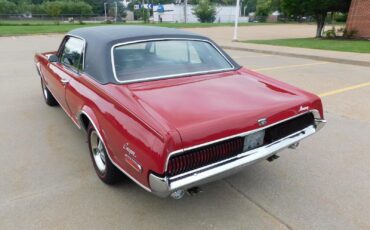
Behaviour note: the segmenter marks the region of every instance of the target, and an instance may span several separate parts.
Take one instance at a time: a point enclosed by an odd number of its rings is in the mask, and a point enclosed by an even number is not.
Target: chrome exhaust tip
[[[171,196],[172,198],[177,200],[182,198],[185,194],[185,191],[180,189],[178,190],[174,191],[176,192],[171,193]]]
[[[298,148],[299,144],[299,142],[295,142],[297,143],[294,143],[288,147],[291,149],[295,149]]]

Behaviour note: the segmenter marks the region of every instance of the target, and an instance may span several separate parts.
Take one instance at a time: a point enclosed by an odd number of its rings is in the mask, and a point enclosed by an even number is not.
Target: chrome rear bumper
[[[226,177],[235,173],[246,166],[267,158],[286,148],[315,133],[324,126],[326,121],[319,118],[320,116],[313,111],[312,111],[315,117],[315,125],[312,125],[298,132],[292,134],[271,144],[254,149],[240,154],[234,157],[209,165],[197,169],[183,174],[170,177],[159,177],[153,174],[149,174],[149,181],[152,193],[162,197],[166,197],[177,190],[184,190]]]

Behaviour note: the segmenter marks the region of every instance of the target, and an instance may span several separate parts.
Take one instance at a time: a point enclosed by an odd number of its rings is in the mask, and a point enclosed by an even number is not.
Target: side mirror
[[[59,58],[55,55],[50,55],[48,59],[49,62],[58,62],[59,60]]]

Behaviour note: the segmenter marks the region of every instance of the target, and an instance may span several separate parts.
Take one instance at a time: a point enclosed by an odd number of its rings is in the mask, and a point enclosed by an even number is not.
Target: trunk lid
[[[201,144],[254,129],[259,128],[258,120],[266,117],[268,125],[293,116],[300,112],[306,112],[310,105],[310,95],[292,86],[257,74],[250,71],[242,70],[216,74],[189,77],[131,84],[129,88],[137,102],[157,121],[166,123],[167,126],[177,130],[181,137],[184,148]],[[298,111],[301,106],[306,107],[305,111]]]

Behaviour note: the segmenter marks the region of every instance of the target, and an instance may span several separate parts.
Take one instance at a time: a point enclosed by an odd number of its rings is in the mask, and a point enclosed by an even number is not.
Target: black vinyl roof
[[[178,38],[191,39],[202,39],[211,42],[216,45],[235,67],[237,68],[241,67],[231,59],[224,51],[208,38],[200,35],[183,30],[163,27],[156,26],[112,25],[110,26],[104,26],[88,27],[75,29],[69,32],[68,35],[78,37],[85,40],[85,62],[84,71],[99,82],[103,84],[112,83],[117,83],[113,75],[111,56],[111,50],[112,46],[121,43],[152,39]]]
[[[167,36],[200,38],[203,39],[209,39],[207,38],[184,30],[155,26],[139,26],[129,25],[117,26],[111,25],[113,26],[106,26],[88,27],[76,29],[69,32],[69,34],[79,36],[83,38],[89,43],[99,42],[109,43],[113,41],[119,42],[140,40],[145,39],[155,38]]]

